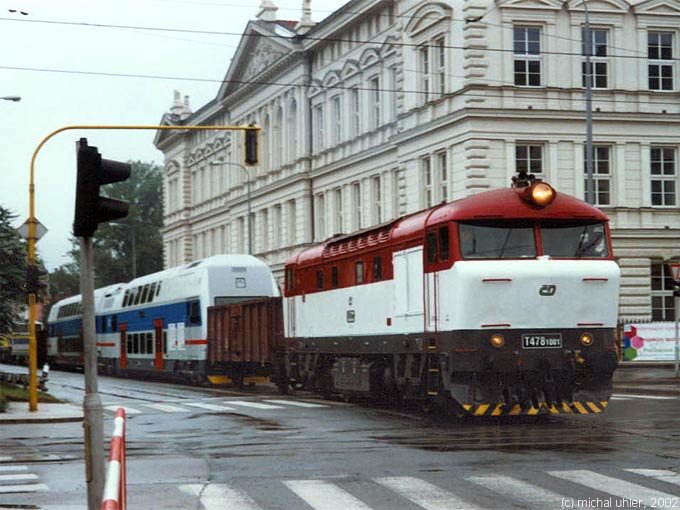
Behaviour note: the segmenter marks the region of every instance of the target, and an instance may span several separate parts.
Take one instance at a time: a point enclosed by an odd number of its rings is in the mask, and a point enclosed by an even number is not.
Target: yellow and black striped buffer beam
[[[509,405],[498,403],[479,404],[475,405],[471,404],[466,404],[462,406],[469,415],[478,416],[511,416],[549,414],[597,414],[602,413],[609,403],[606,401],[573,401],[575,402],[549,405],[547,402],[541,402],[538,407],[528,407],[523,408],[519,404]]]

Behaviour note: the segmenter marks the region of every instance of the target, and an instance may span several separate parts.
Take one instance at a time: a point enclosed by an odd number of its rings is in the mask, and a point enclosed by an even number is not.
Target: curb
[[[615,369],[625,369],[656,368],[672,370],[674,369],[675,363],[674,361],[642,361],[638,362],[632,361],[619,361]]]
[[[617,393],[626,394],[652,395],[669,396],[676,396],[680,397],[680,389],[658,388],[642,388],[631,386],[619,386],[613,385],[613,391]]]
[[[58,423],[81,422],[83,421],[83,417],[66,417],[44,418],[7,418],[5,419],[0,416],[0,425],[4,425],[6,424],[10,425],[21,424],[37,424]]]

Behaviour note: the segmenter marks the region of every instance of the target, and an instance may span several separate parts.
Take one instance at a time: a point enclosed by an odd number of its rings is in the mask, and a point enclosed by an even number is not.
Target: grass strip
[[[5,412],[7,407],[7,402],[29,402],[29,390],[21,387],[4,383],[0,383],[0,412]],[[38,403],[60,403],[61,401],[48,393],[40,391],[38,391]]]

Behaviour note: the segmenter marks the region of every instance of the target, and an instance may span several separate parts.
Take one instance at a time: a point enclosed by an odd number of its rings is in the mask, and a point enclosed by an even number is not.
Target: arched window
[[[270,164],[271,160],[270,155],[271,131],[271,124],[269,115],[267,114],[264,119],[262,132],[261,136],[262,150],[261,154],[262,156],[262,163],[260,166],[262,173],[267,173],[270,169]]]
[[[272,168],[279,167],[283,164],[286,159],[285,156],[285,149],[282,142],[283,122],[283,109],[279,106],[277,109],[274,123],[273,134],[272,163]]]
[[[288,114],[288,134],[289,140],[288,149],[288,161],[292,162],[296,160],[298,156],[298,132],[297,109],[297,104],[295,99],[292,99]]]

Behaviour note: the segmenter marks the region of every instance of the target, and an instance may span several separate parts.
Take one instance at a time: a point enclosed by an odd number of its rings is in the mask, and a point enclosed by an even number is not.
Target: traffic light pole
[[[82,327],[84,354],[85,395],[83,404],[84,412],[84,419],[83,423],[88,504],[88,510],[97,510],[101,504],[105,478],[104,436],[103,429],[103,406],[98,392],[97,371],[97,358],[94,301],[94,262],[93,243],[91,237],[80,237],[80,281],[82,297]]]
[[[45,144],[56,135],[66,131],[75,130],[133,130],[178,131],[260,131],[258,126],[226,126],[222,125],[200,126],[136,125],[71,125],[56,129],[43,138],[33,152],[30,165],[29,192],[29,206],[27,256],[28,264],[36,264],[36,240],[35,195],[35,163],[38,155]],[[38,410],[37,387],[37,357],[36,326],[37,316],[36,307],[37,297],[35,293],[30,293],[28,301],[29,309],[29,411],[34,413]]]

